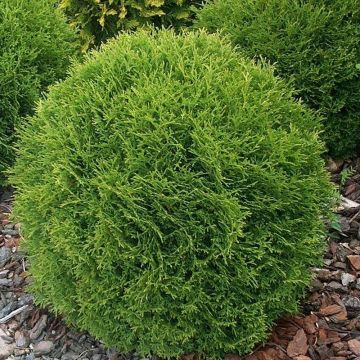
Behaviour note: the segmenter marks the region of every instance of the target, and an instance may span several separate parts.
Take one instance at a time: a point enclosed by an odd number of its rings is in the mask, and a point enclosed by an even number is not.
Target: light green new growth
[[[311,280],[310,267],[319,264],[324,246],[322,216],[331,198],[332,191],[321,156],[324,149],[317,136],[318,119],[300,103],[293,101],[290,89],[274,76],[272,67],[257,65],[240,57],[226,39],[201,32],[177,35],[170,31],[148,34],[141,31],[133,35],[125,34],[88,56],[84,64],[75,66],[68,79],[52,88],[46,100],[40,103],[36,114],[22,131],[17,160],[12,180],[17,189],[15,215],[21,223],[34,281],[32,288],[39,303],[65,315],[68,320],[119,350],[169,357],[191,352],[204,353],[210,358],[219,358],[230,352],[246,353],[266,338],[271,325],[280,315],[296,311],[298,300]]]

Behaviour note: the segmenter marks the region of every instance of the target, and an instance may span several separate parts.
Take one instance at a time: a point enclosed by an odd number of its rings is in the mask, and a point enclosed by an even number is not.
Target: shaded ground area
[[[281,320],[274,328],[268,343],[260,346],[251,354],[243,358],[230,354],[226,356],[227,360],[274,360],[278,359],[315,360],[360,360],[360,196],[360,159],[344,163],[329,162],[329,169],[342,194],[342,204],[337,211],[339,217],[329,225],[330,233],[327,251],[324,257],[324,266],[314,270],[314,279],[312,287],[302,305],[302,314]],[[78,333],[67,328],[62,320],[35,306],[32,297],[23,290],[29,282],[26,256],[18,248],[20,238],[18,225],[10,222],[9,217],[11,210],[11,191],[7,191],[0,196],[0,359],[32,360],[36,358],[70,360],[74,359],[95,360],[109,359],[111,360],[122,359],[141,360],[136,354],[118,354],[112,350],[106,350],[102,344],[85,333]],[[182,360],[196,360],[195,354],[184,355]]]

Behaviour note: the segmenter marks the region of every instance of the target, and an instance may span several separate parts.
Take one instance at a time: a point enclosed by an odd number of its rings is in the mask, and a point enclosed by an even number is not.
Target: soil
[[[311,288],[302,303],[302,312],[298,315],[281,319],[274,327],[267,343],[261,345],[251,354],[245,357],[229,354],[225,356],[225,360],[285,360],[289,359],[302,360],[360,360],[360,158],[354,161],[342,162],[329,161],[328,166],[332,179],[337,185],[341,194],[341,205],[336,209],[337,219],[328,223],[329,233],[323,267],[313,269],[314,278]],[[0,200],[0,359],[28,360],[37,359],[59,359],[63,360],[84,359],[93,360],[118,359],[141,360],[137,353],[119,354],[111,349],[106,349],[102,343],[85,333],[76,331],[67,327],[62,319],[34,305],[33,298],[25,289],[30,280],[28,272],[28,262],[24,253],[19,248],[20,236],[19,225],[10,222],[9,217],[11,211],[12,193],[10,189],[1,193]],[[182,360],[197,360],[195,353],[182,356]],[[155,356],[150,360],[156,360]]]

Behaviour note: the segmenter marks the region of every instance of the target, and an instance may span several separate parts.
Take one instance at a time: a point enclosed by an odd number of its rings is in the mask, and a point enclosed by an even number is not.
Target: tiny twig
[[[20,313],[28,307],[28,305],[25,305],[15,310],[6,316],[1,319],[0,320],[0,324],[3,324],[10,320],[12,318]]]
[[[360,214],[360,210],[349,220],[349,224],[351,224]]]
[[[303,328],[294,321],[290,319],[289,318],[289,322],[293,325],[299,329],[301,329]]]
[[[83,351],[80,355],[78,355],[76,359],[81,359],[82,356],[88,353],[89,350],[87,350]]]
[[[23,289],[21,288],[10,288],[4,289],[0,288],[0,293],[4,293],[17,292],[23,292]]]
[[[0,208],[2,208],[8,213],[12,212],[11,211],[11,208],[7,205],[3,204],[0,204]]]

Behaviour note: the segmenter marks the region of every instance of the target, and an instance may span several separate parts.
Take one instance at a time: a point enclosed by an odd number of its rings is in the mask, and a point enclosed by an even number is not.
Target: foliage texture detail
[[[320,113],[324,118],[325,131],[323,137],[327,144],[330,155],[337,157],[347,157],[353,155],[360,145],[360,69],[357,65],[360,61],[360,0],[215,0],[206,5],[199,13],[199,20],[196,26],[206,28],[211,32],[221,30],[228,35],[244,54],[252,58],[265,58],[276,65],[276,73],[293,83],[299,96],[311,107]]]
[[[22,118],[32,113],[40,94],[52,83],[65,76],[66,70],[70,64],[70,57],[77,53],[76,35],[66,23],[63,15],[54,9],[54,3],[48,0],[0,0],[0,185],[4,184],[5,180],[3,173],[14,161],[14,153],[15,129],[19,124]]]

